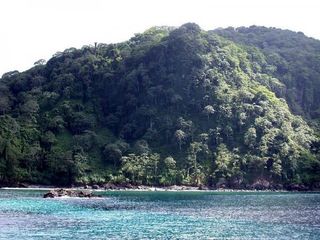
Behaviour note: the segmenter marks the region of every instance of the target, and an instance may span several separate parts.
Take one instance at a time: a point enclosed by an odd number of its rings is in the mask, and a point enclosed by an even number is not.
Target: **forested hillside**
[[[307,37],[301,32],[298,33],[287,30],[253,26],[248,28],[242,27],[235,29],[234,28],[220,29],[213,31],[216,33],[235,42],[243,45],[256,61],[258,61],[261,67],[269,65],[273,66],[265,67],[262,71],[279,79],[285,86],[285,91],[281,94],[287,100],[292,111],[297,114],[302,115],[306,118],[314,120],[314,124],[319,124],[320,116],[320,51],[320,41]],[[256,48],[264,53],[265,57],[261,58]]]
[[[254,27],[250,28],[203,31],[195,24],[188,23],[178,28],[154,27],[141,34],[137,34],[128,41],[116,44],[97,44],[79,49],[69,49],[57,53],[47,62],[37,61],[34,67],[22,73],[15,71],[4,74],[0,80],[0,184],[5,185],[21,182],[60,185],[104,183],[108,182],[155,185],[206,185],[216,187],[248,188],[257,184],[281,188],[294,184],[303,184],[311,188],[320,186],[320,159],[317,120],[320,116],[319,102],[320,98],[320,42],[306,37],[302,34],[280,30]]]

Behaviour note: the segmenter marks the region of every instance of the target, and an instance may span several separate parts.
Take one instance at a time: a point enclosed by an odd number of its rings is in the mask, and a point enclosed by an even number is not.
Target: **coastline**
[[[265,186],[261,184],[247,186],[249,187],[237,188],[227,187],[223,185],[219,187],[211,187],[203,185],[198,186],[180,185],[161,186],[139,185],[133,185],[129,183],[121,184],[108,183],[102,184],[79,185],[63,186],[33,184],[21,183],[16,185],[0,185],[0,189],[9,190],[28,190],[49,191],[62,189],[74,191],[84,191],[88,190],[94,192],[119,191],[149,192],[214,192],[320,192],[320,188],[316,187],[308,187],[304,185],[293,184],[285,186],[281,185],[273,185]]]
[[[302,192],[300,191],[292,191],[283,189],[281,190],[274,190],[266,189],[262,190],[252,189],[230,189],[226,188],[212,189],[200,189],[197,187],[189,187],[185,188],[181,187],[177,188],[157,187],[130,188],[107,189],[91,189],[93,188],[88,189],[81,187],[61,187],[47,186],[49,187],[41,186],[32,186],[27,188],[23,187],[1,187],[0,190],[4,190],[39,191],[49,191],[59,189],[63,189],[75,191],[89,190],[97,193],[102,192],[109,192],[107,191],[116,192],[126,191],[129,192],[246,192],[250,193],[259,192]],[[313,191],[309,190],[304,192],[316,192],[318,191]]]

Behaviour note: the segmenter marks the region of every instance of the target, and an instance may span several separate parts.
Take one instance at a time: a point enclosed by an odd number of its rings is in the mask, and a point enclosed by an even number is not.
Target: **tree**
[[[16,139],[6,139],[0,138],[0,159],[2,163],[1,164],[3,167],[2,171],[0,178],[3,182],[11,183],[17,180],[18,175],[17,177],[18,158],[20,154],[19,144]]]
[[[146,175],[147,180],[147,184],[158,184],[158,169],[160,157],[160,155],[156,153],[149,155],[149,160],[147,163],[147,177]]]
[[[203,163],[206,159],[206,158],[209,153],[209,150],[207,144],[205,144],[198,142],[192,142],[189,147],[188,151],[187,160],[187,179],[190,179],[190,183],[195,185],[199,185],[203,184],[204,178],[203,167],[199,162],[199,154],[203,152],[202,157],[205,159],[202,159]]]
[[[149,147],[148,142],[144,140],[138,140],[134,145],[133,149],[135,153],[136,153],[140,155],[144,153],[149,153],[151,151]]]
[[[10,111],[11,104],[8,96],[2,95],[0,95],[0,114],[5,114],[9,109]]]
[[[103,154],[106,159],[107,162],[112,162],[114,167],[118,165],[119,164],[122,157],[122,152],[117,144],[109,144],[105,146],[103,150]]]
[[[18,161],[21,154],[21,150],[22,144],[19,138],[20,134],[20,127],[14,119],[8,116],[4,115],[5,116],[0,116],[0,173],[0,182],[2,181],[8,183],[12,183],[16,181],[20,177],[18,173]]]
[[[254,148],[256,144],[256,137],[257,139],[256,129],[253,127],[252,127],[248,129],[244,136],[244,142],[250,149],[254,149]]]
[[[93,131],[87,130],[85,130],[82,134],[73,136],[74,145],[76,146],[80,146],[83,150],[87,152],[92,150],[96,147],[98,142],[97,138],[97,134]]]
[[[128,156],[122,157],[122,164],[121,171],[130,179],[132,183],[137,184],[157,184],[158,172],[158,165],[160,157],[160,155],[158,154],[149,154],[145,153],[140,155],[130,154]]]
[[[39,106],[36,100],[31,100],[33,99],[29,100],[22,105],[20,109],[22,113],[27,114],[31,114],[29,115],[37,113],[39,110]]]
[[[186,138],[186,136],[185,132],[179,129],[180,130],[176,130],[175,135],[174,133],[175,138],[178,142],[179,148],[181,151],[181,147],[183,143],[183,142]]]
[[[207,116],[209,122],[210,115],[213,115],[215,112],[214,108],[212,107],[214,106],[208,105],[206,106],[205,106],[203,111],[206,116]]]
[[[42,147],[48,151],[52,150],[51,149],[51,148],[56,141],[56,137],[55,136],[51,131],[48,131],[44,133],[41,138],[41,143]]]
[[[214,175],[216,179],[223,178],[229,180],[233,178],[238,177],[242,174],[240,168],[241,170],[241,164],[239,155],[229,151],[225,144],[220,144],[217,149],[216,155],[215,158],[215,166]]]
[[[90,130],[95,124],[95,118],[93,115],[84,113],[85,112],[75,112],[77,113],[73,113],[70,120],[70,130],[74,133],[78,133],[76,134],[82,133],[86,130]]]
[[[44,65],[46,62],[46,60],[44,59],[41,59],[37,60],[34,64],[35,66],[40,65]]]
[[[166,157],[163,162],[164,162],[164,178],[161,182],[164,184],[174,184],[175,180],[176,172],[176,162],[173,157],[169,156],[170,157]]]
[[[185,120],[184,118],[180,117],[179,117],[177,121],[177,127],[184,132],[186,136],[185,137],[191,138],[192,141],[193,139],[193,135],[195,130],[193,122],[190,120]]]

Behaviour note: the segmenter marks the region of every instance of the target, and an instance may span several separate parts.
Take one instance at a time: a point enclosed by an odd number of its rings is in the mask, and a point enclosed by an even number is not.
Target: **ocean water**
[[[91,239],[320,239],[320,193],[240,193],[194,192],[101,192],[103,198],[87,199],[68,198],[54,199],[42,199],[43,191],[19,190],[0,190],[0,239]]]

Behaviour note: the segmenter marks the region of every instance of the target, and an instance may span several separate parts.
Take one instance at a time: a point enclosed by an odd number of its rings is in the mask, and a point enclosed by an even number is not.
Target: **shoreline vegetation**
[[[135,191],[139,192],[152,191],[157,191],[161,192],[170,191],[174,192],[177,191],[199,191],[222,192],[316,192],[320,191],[320,189],[316,188],[311,189],[305,186],[298,185],[290,186],[286,188],[250,188],[229,188],[223,187],[215,188],[217,187],[199,186],[176,185],[168,186],[155,186],[123,184],[112,184],[108,183],[103,185],[97,185],[71,186],[67,186],[63,187],[59,186],[33,185],[29,185],[25,184],[18,186],[4,186],[0,187],[0,189],[7,190],[29,190],[52,191],[61,191],[61,190],[74,192],[75,191],[80,192],[87,191],[91,193],[93,192],[114,191]]]

